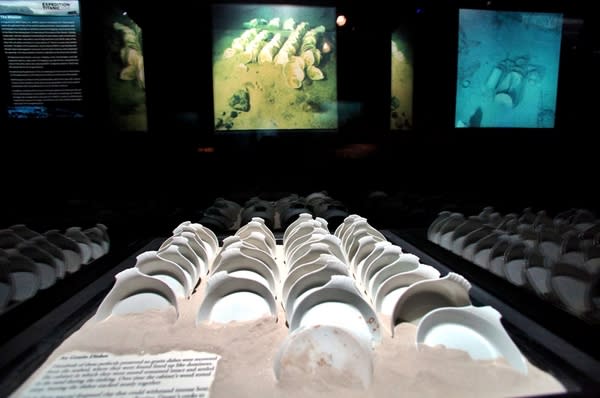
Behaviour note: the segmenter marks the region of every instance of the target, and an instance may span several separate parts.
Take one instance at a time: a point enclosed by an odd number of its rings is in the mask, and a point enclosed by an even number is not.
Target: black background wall
[[[84,120],[29,122],[1,120],[2,141],[0,157],[3,173],[3,211],[8,220],[47,218],[56,206],[72,209],[67,199],[93,199],[108,208],[123,200],[143,204],[156,200],[163,215],[177,208],[200,209],[217,196],[285,192],[307,193],[324,188],[345,201],[359,206],[372,190],[442,198],[434,207],[444,202],[490,204],[515,210],[527,205],[560,210],[576,205],[597,209],[596,176],[596,115],[599,103],[600,38],[598,16],[585,1],[520,1],[446,1],[420,0],[385,3],[304,0],[300,3],[335,5],[350,23],[338,30],[339,100],[358,105],[362,111],[343,124],[337,134],[263,137],[255,135],[214,135],[212,125],[211,2],[184,2],[160,7],[143,2],[125,1],[100,2],[81,0],[84,76],[86,80],[87,116]],[[553,11],[566,13],[561,58],[556,129],[541,130],[519,129],[453,129],[458,7]],[[149,120],[148,133],[112,132],[107,121],[108,98],[104,78],[103,15],[112,7],[122,7],[143,29]],[[403,23],[412,28],[415,56],[414,130],[402,132],[389,132],[389,38],[392,30]]]

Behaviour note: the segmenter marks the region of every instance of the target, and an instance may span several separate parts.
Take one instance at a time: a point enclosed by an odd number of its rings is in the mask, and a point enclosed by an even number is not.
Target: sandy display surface
[[[111,317],[100,323],[87,322],[54,351],[41,368],[17,391],[16,395],[55,359],[69,351],[108,352],[116,354],[154,354],[172,351],[193,350],[218,354],[222,357],[217,366],[216,377],[210,393],[211,397],[307,397],[313,396],[344,397],[503,397],[536,395],[565,392],[564,387],[553,377],[530,364],[528,375],[523,375],[514,370],[503,361],[474,361],[463,351],[434,347],[415,347],[416,326],[402,323],[395,328],[395,337],[391,339],[389,331],[384,331],[382,342],[373,349],[374,376],[371,385],[365,389],[341,371],[324,366],[317,375],[307,371],[307,364],[300,364],[292,376],[277,382],[273,370],[274,358],[289,332],[285,324],[285,313],[280,309],[277,322],[272,316],[248,322],[233,322],[226,324],[203,324],[196,326],[195,318],[201,302],[207,280],[203,280],[189,300],[179,300],[179,318],[173,309],[166,311],[150,311],[145,313]]]

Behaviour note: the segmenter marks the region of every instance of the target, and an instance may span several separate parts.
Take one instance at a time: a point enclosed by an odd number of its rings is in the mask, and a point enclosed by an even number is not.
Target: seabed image
[[[411,53],[409,43],[403,37],[399,29],[392,34],[391,47],[391,91],[390,114],[390,130],[407,130],[412,128],[413,122],[413,66]]]
[[[216,130],[224,131],[235,130],[327,129],[338,128],[335,28],[325,26],[335,20],[334,9],[318,7],[238,6],[220,6],[219,13],[219,26],[215,26],[213,52],[214,119]]]
[[[461,10],[459,20],[459,49],[455,127],[489,127],[554,128],[555,117],[562,22],[562,14],[469,10]]]

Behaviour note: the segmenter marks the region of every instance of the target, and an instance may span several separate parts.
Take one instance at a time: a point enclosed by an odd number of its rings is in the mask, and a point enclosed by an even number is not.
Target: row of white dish
[[[596,224],[590,221],[583,222],[580,216],[570,230],[566,229],[562,235],[548,228],[548,223],[538,222],[537,230],[532,230],[526,223],[518,228],[518,232],[506,227],[506,223],[501,223],[496,229],[480,222],[480,216],[466,218],[460,213],[441,212],[431,225],[428,231],[429,240],[480,266],[518,286],[533,290],[541,297],[557,304],[568,311],[580,317],[593,321],[600,321],[600,298],[596,296],[600,286],[600,246],[588,231],[596,229]],[[519,219],[531,220],[531,216],[522,215]],[[565,225],[564,219],[560,218],[556,224]]]
[[[63,233],[57,230],[50,230],[42,234],[32,230],[21,223],[0,231],[0,312],[32,297],[40,290],[49,288],[68,274],[76,273],[82,266],[86,265],[108,253],[110,246],[110,240],[107,233],[107,227],[102,224],[83,230],[79,227],[70,227]]]
[[[113,314],[117,315],[135,312],[143,312],[152,308],[163,309],[173,306],[178,314],[177,298],[185,299],[190,297],[199,282],[206,274],[211,266],[219,248],[218,239],[212,231],[204,226],[187,221],[182,223],[173,231],[173,235],[164,241],[158,251],[147,251],[137,256],[135,266],[117,274],[114,286],[101,303],[93,319],[97,322],[104,320]]]
[[[330,253],[319,253],[319,260],[336,264],[344,259],[347,273],[334,274],[339,267],[324,267],[314,270],[312,262],[304,263],[298,259],[298,253],[316,251],[327,236],[322,220],[311,221],[310,215],[303,214],[284,234],[284,251],[288,272],[283,291],[285,299],[286,282],[294,273],[303,269],[307,271],[291,285],[285,305],[286,311],[292,310],[290,329],[292,333],[280,349],[279,357],[287,355],[302,360],[294,346],[312,346],[306,342],[317,340],[331,341],[328,332],[316,329],[322,324],[343,329],[351,335],[356,336],[361,327],[347,317],[341,323],[335,319],[340,314],[325,307],[318,318],[314,316],[308,322],[304,321],[318,304],[346,303],[355,307],[366,321],[373,343],[378,337],[378,316],[367,318],[373,312],[389,316],[391,321],[389,331],[393,337],[395,325],[401,322],[412,322],[417,324],[417,344],[441,345],[466,350],[474,359],[488,359],[504,357],[512,367],[523,373],[527,373],[527,366],[524,358],[503,328],[500,322],[500,314],[491,307],[472,307],[468,292],[471,284],[458,274],[451,273],[440,279],[439,272],[431,267],[420,263],[416,256],[402,252],[401,248],[393,245],[378,231],[368,224],[367,220],[357,215],[348,216],[327,241]],[[290,296],[295,289],[298,294],[297,303],[290,303]],[[275,369],[277,375],[281,364],[276,362]],[[303,284],[305,289],[297,289],[298,284]],[[332,244],[337,237],[338,247]],[[280,363],[291,361],[289,357]],[[319,273],[325,273],[324,277],[319,277]],[[384,305],[388,299],[391,305]],[[327,354],[334,355],[331,349]]]
[[[456,273],[439,279],[439,274],[418,263],[418,258],[401,252],[400,248],[392,245],[360,216],[350,216],[331,236],[323,219],[313,220],[311,215],[303,214],[284,233],[283,255],[287,262],[283,264],[274,260],[278,254],[274,236],[261,219],[256,218],[236,232],[235,236],[226,238],[218,255],[211,259],[196,251],[200,274],[209,272],[205,292],[196,317],[197,326],[206,321],[219,322],[247,320],[269,315],[277,318],[278,301],[284,307],[292,340],[304,330],[323,325],[343,329],[363,344],[370,346],[381,341],[379,319],[366,287],[372,278],[357,282],[357,270],[365,270],[365,275],[386,275],[379,289],[386,286],[386,293],[381,296],[395,295],[390,333],[398,322],[412,322],[430,326],[428,331],[419,326],[420,343],[446,345],[467,350],[476,359],[491,359],[503,355],[518,371],[527,372],[524,359],[499,322],[500,315],[490,307],[472,308],[468,293],[470,284]],[[112,314],[144,311],[151,308],[177,307],[177,296],[188,297],[182,273],[173,272],[184,260],[185,255],[166,261],[161,254],[167,250],[182,253],[176,235],[165,242],[158,253],[147,253],[139,256],[136,266],[117,275],[117,282],[100,306],[94,319],[99,322]],[[473,320],[469,325],[454,327],[452,322],[444,327],[452,332],[438,334],[439,326],[424,320],[430,317],[448,320],[445,314],[459,323],[458,319]],[[474,324],[485,325],[487,337],[481,338]],[[463,332],[472,325],[471,335]],[[187,251],[188,256],[194,253],[193,248]]]
[[[319,295],[337,301],[345,301],[359,309],[362,314],[369,313],[359,308],[366,302],[376,313],[390,318],[389,332],[393,337],[395,325],[402,322],[411,322],[418,325],[418,342],[428,344],[444,344],[454,348],[465,349],[478,359],[492,358],[503,354],[516,369],[526,373],[526,366],[523,358],[499,323],[491,320],[501,317],[493,308],[477,308],[472,306],[469,296],[470,283],[458,274],[451,273],[442,278],[437,270],[420,262],[416,256],[402,252],[401,248],[393,245],[378,231],[368,224],[367,220],[356,215],[349,216],[330,237],[329,242],[339,241],[341,250],[332,249],[328,254],[319,253],[337,261],[336,254],[342,252],[347,274],[342,276],[336,275],[319,278],[319,273],[328,271],[326,267],[313,271],[312,264],[294,260],[294,253],[301,251],[301,247],[312,246],[308,253],[318,248],[312,242],[324,232],[318,222],[313,222],[312,229],[309,215],[302,215],[300,220],[291,226],[284,236],[284,251],[290,264],[288,278],[305,267],[308,272],[294,283],[291,293],[300,284],[307,286],[323,285],[312,290],[306,289],[299,297],[299,303],[294,306],[285,304],[286,311],[292,306],[292,320],[298,318],[295,313],[305,311],[311,306],[304,304],[307,297],[313,297],[312,306]],[[435,322],[426,319],[444,320],[448,316],[456,320],[462,318],[471,320],[481,318],[479,322],[487,325],[497,333],[494,339],[502,340],[505,347],[504,353],[492,348],[487,339],[473,339],[475,334],[465,337],[464,325],[456,328],[446,325],[443,333],[439,333]],[[344,327],[329,314],[325,312],[319,321],[330,325]],[[363,319],[369,319],[366,324],[377,327],[378,316],[371,320],[363,315]],[[354,323],[345,326],[351,326],[350,332],[358,330],[361,326]],[[484,348],[474,342],[487,341]],[[344,295],[332,293],[344,289]],[[302,322],[302,326],[314,326],[309,323]],[[341,281],[347,282],[343,288]],[[284,300],[286,286],[284,281]],[[295,324],[290,323],[292,331]],[[326,294],[319,291],[329,290]],[[290,303],[289,297],[284,302]]]

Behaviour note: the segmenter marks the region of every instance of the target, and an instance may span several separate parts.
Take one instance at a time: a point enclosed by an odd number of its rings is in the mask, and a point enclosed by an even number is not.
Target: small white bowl
[[[287,241],[285,242],[283,247],[284,251],[284,259],[286,263],[289,263],[291,254],[295,248],[300,246],[304,243],[310,240],[313,235],[317,234],[322,235],[326,235],[329,233],[326,229],[322,228],[321,224],[317,221],[312,221],[312,222],[300,224],[293,232],[289,237]]]
[[[341,239],[344,235],[347,229],[349,229],[352,224],[357,220],[360,219],[365,219],[356,214],[352,214],[348,216],[347,216],[342,223],[338,226],[334,232],[334,235]]]
[[[286,276],[281,285],[281,294],[282,304],[285,304],[287,297],[289,291],[296,281],[308,273],[320,269],[327,261],[334,261],[338,257],[333,256],[325,249],[322,251],[315,250],[307,253],[306,260],[289,272]]]
[[[252,231],[246,236],[242,238],[243,241],[250,245],[254,246],[259,249],[268,253],[271,257],[275,257],[275,251],[271,242],[271,238],[267,235],[262,232],[256,231]]]
[[[175,245],[171,245],[158,251],[157,254],[158,257],[164,260],[172,262],[176,264],[183,269],[184,272],[190,276],[192,289],[197,285],[200,279],[200,274],[199,276],[198,271],[192,262],[185,257],[181,252],[179,246]]]
[[[358,265],[372,252],[378,242],[381,242],[381,240],[371,235],[367,235],[359,238],[356,250],[354,254],[349,260],[349,265],[354,271]]]
[[[221,271],[226,271],[230,273],[243,270],[255,272],[262,277],[267,283],[272,295],[276,296],[279,286],[279,282],[275,275],[276,270],[269,269],[269,266],[259,259],[250,255],[251,253],[245,251],[243,248],[230,246],[221,254],[219,262],[214,264],[211,274],[213,276]]]
[[[326,324],[348,328],[374,344],[381,342],[381,335],[380,328],[376,313],[369,304],[361,295],[350,276],[333,275],[328,283],[313,290],[308,294],[297,300],[292,312],[288,317],[290,331],[295,330],[302,326],[314,324]]]
[[[313,216],[309,213],[301,213],[296,220],[289,225],[286,229],[283,236],[283,242],[286,242],[289,236],[295,229],[298,225],[308,221],[312,221],[313,220]]]
[[[66,229],[65,236],[74,240],[80,248],[82,256],[82,264],[87,264],[94,260],[92,256],[92,244],[90,240],[82,231],[80,227],[71,227]]]
[[[297,246],[290,252],[286,263],[292,268],[296,261],[307,253],[311,248],[313,243],[322,243],[327,245],[332,253],[342,261],[345,262],[345,257],[341,248],[341,241],[336,236],[329,234],[324,234],[321,232],[313,233],[311,237],[306,241]]]
[[[296,258],[293,263],[287,264],[287,271],[288,275],[292,273],[295,269],[315,260],[322,254],[333,255],[345,264],[345,256],[339,257],[339,250],[337,250],[329,244],[321,242],[311,243],[304,254]]]
[[[154,277],[143,274],[139,269],[134,267],[125,270],[119,273],[115,276],[116,281],[112,288],[102,301],[95,315],[92,319],[95,322],[100,322],[112,315],[120,315],[132,313],[138,313],[153,309],[163,310],[172,307],[175,309],[177,316],[179,316],[176,296],[172,289],[164,282]]]
[[[393,310],[393,305],[390,309],[387,304],[391,301],[394,306],[400,296],[411,284],[424,280],[433,279],[437,279],[440,275],[439,271],[429,265],[419,264],[417,268],[410,271],[398,273],[388,278],[378,285],[373,285],[374,294],[372,294],[373,302],[378,313],[382,313],[389,316]]]
[[[193,288],[191,275],[186,272],[176,263],[159,257],[157,251],[147,251],[137,256],[135,267],[145,274],[161,280],[167,284],[177,296],[182,298],[190,296]]]
[[[196,223],[192,223],[189,221],[185,221],[178,226],[173,232],[174,236],[175,235],[182,231],[190,231],[195,233],[199,241],[203,242],[210,250],[212,252],[212,256],[216,255],[217,250],[218,252],[219,244],[218,239],[214,232],[208,228],[200,224]]]
[[[245,255],[249,257],[255,258],[261,261],[273,272],[276,282],[279,283],[280,279],[280,269],[274,258],[266,251],[248,243],[237,236],[232,236],[225,238],[223,248],[215,260],[214,264],[221,263],[223,254],[232,248],[237,248]],[[225,246],[225,241],[227,242]]]
[[[209,269],[209,265],[213,263],[212,262],[215,256],[214,255],[211,248],[206,245],[198,239],[197,235],[192,232],[188,231],[183,231],[178,234],[173,236],[183,237],[187,239],[188,244],[200,261],[200,267],[203,272],[207,273]]]
[[[259,232],[263,234],[267,237],[266,241],[270,250],[271,255],[275,255],[276,245],[276,239],[273,233],[266,225],[264,219],[257,217],[253,217],[250,222],[240,228],[235,234],[235,236],[239,236],[243,240],[250,236],[252,232]]]
[[[528,374],[528,367],[525,358],[505,330],[500,321],[501,314],[490,306],[481,307],[465,306],[463,307],[448,307],[432,310],[423,317],[417,328],[416,337],[417,344],[424,344],[430,346],[442,345],[448,348],[459,349],[465,351],[475,360],[491,360],[499,358],[505,358],[509,365],[522,374]]]
[[[83,262],[83,256],[79,245],[72,239],[67,237],[57,230],[50,230],[43,233],[50,243],[54,244],[62,250],[65,260],[66,273],[74,273],[79,270]]]
[[[308,271],[307,267],[301,267],[302,274],[290,287],[284,294],[283,303],[287,314],[292,314],[296,299],[300,298],[303,293],[307,292],[311,289],[320,287],[328,283],[333,275],[341,275],[348,276],[348,269],[340,260],[333,256],[327,255],[321,255],[317,262],[313,266],[311,271]]]
[[[10,249],[6,251],[2,251],[4,257],[7,259],[9,276],[12,284],[12,294],[9,301],[21,302],[31,298],[39,291],[41,284],[41,278],[40,271],[33,260],[17,252],[17,249]]]
[[[400,295],[394,307],[390,321],[390,330],[393,338],[395,325],[401,322],[408,322],[417,323],[426,313],[437,308],[444,307],[458,307],[471,305],[469,294],[471,285],[465,278],[458,274],[451,272],[442,278],[425,280],[414,283]]]
[[[383,247],[383,249],[378,257],[369,262],[365,261],[365,264],[363,265],[361,279],[360,277],[359,281],[365,288],[377,272],[395,262],[401,258],[403,254],[401,247],[394,245]]]
[[[391,278],[399,274],[404,274],[418,269],[422,265],[418,257],[409,253],[402,253],[397,259],[380,269],[367,281],[365,286],[367,294],[373,299],[375,299],[376,292],[380,286]],[[435,278],[439,277],[439,271],[435,277]]]
[[[364,259],[357,264],[354,270],[354,274],[358,281],[362,284],[362,278],[366,269],[369,265],[383,253],[386,247],[392,246],[392,243],[388,241],[382,241],[376,243],[373,249],[369,255]]]
[[[166,248],[173,245],[178,247],[181,254],[195,266],[196,272],[198,276],[206,275],[208,271],[208,267],[200,257],[196,254],[194,250],[191,246],[188,238],[181,236],[172,236],[163,242],[159,249],[161,251]]]
[[[40,278],[40,290],[45,290],[56,283],[58,275],[58,265],[55,261],[53,256],[30,241],[26,241],[16,246],[19,253],[27,257],[33,261],[38,271]]]
[[[196,317],[196,326],[205,321],[224,323],[231,321],[242,321],[256,319],[269,314],[277,320],[277,307],[275,299],[270,289],[259,281],[245,277],[241,277],[230,275],[224,270],[211,276],[208,280],[204,296]]]
[[[361,387],[365,389],[372,383],[374,368],[371,347],[346,329],[328,325],[314,325],[309,327],[302,327],[289,334],[281,345],[274,360],[274,373],[277,381],[284,381],[289,378],[297,379],[298,375],[297,371],[302,370],[301,374],[310,377],[318,376],[323,367],[340,372],[344,380],[359,381]]]

